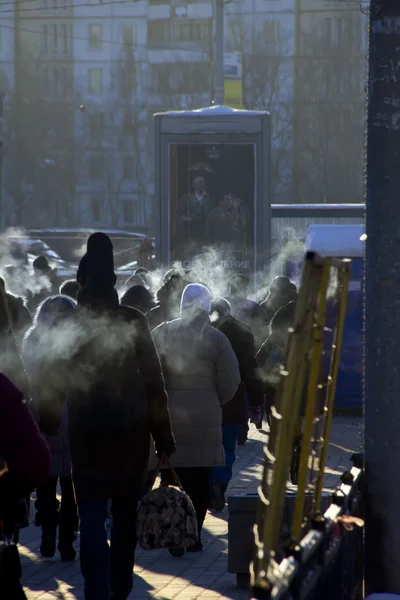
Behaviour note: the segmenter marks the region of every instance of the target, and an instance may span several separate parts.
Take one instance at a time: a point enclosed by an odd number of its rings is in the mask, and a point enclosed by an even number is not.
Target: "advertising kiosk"
[[[235,110],[222,105],[197,110],[159,113],[154,115],[155,133],[155,218],[156,257],[159,265],[164,267],[175,264],[189,269],[195,260],[211,250],[221,267],[229,273],[240,272],[249,276],[262,271],[268,265],[270,246],[270,116],[268,112]]]

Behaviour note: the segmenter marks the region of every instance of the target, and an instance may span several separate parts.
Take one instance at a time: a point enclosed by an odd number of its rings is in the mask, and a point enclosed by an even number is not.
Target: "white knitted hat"
[[[211,295],[208,289],[204,286],[200,284],[189,284],[183,292],[181,302],[181,311],[187,307],[196,308],[205,312],[210,313],[211,309]]]

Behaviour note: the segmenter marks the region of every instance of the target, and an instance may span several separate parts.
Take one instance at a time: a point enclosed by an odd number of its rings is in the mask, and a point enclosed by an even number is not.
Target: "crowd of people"
[[[279,367],[284,357],[288,326],[292,324],[297,295],[296,286],[286,277],[276,277],[270,285],[267,297],[260,303],[248,299],[249,280],[243,274],[231,277],[226,297],[213,297],[206,281],[198,281],[195,272],[168,271],[157,291],[151,273],[140,267],[126,283],[124,293],[117,293],[112,243],[104,233],[91,234],[75,280],[64,281],[57,291],[51,278],[46,291],[25,299],[8,292],[8,278],[18,274],[7,268],[0,282],[0,458],[0,533],[6,541],[22,522],[13,508],[36,487],[35,522],[42,530],[40,552],[43,557],[55,557],[57,547],[62,561],[73,561],[77,555],[74,544],[79,531],[81,568],[86,600],[126,600],[133,586],[133,571],[136,543],[136,507],[147,490],[159,457],[169,457],[196,511],[199,534],[197,544],[185,551],[202,552],[202,527],[208,510],[223,511],[237,446],[246,442],[249,420],[261,429],[270,412],[279,378]],[[9,579],[9,598],[24,598],[21,584]],[[111,542],[109,547],[105,525],[111,500]],[[161,482],[172,483],[168,469],[162,469]],[[172,556],[183,556],[185,548],[170,549]],[[35,267],[47,268],[40,256]],[[61,489],[61,502],[58,498],[58,483]]]

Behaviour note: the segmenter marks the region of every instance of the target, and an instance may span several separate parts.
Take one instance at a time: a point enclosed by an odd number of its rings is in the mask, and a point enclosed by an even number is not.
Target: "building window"
[[[66,67],[60,67],[58,68],[54,68],[52,72],[52,76],[54,89],[55,93],[65,98],[69,96],[68,79],[68,71]]]
[[[136,30],[132,24],[125,24],[123,27],[123,42],[126,47],[130,47],[134,45],[136,41]]]
[[[47,0],[41,0],[41,1],[40,5],[41,9],[47,9]]]
[[[102,49],[103,44],[102,37],[103,39],[102,32],[102,26],[97,24],[92,24],[90,25],[89,26],[89,48],[92,49]]]
[[[133,69],[129,67],[121,67],[120,72],[120,91],[122,95],[132,95],[134,91],[135,87],[135,73]]]
[[[48,55],[48,27],[46,24],[42,24],[41,27],[41,50],[44,55]]]
[[[104,135],[104,114],[101,112],[96,112],[89,115],[89,136],[92,141],[102,139]]]
[[[151,89],[152,93],[161,94],[204,93],[208,91],[210,83],[209,78],[209,67],[208,63],[189,63],[176,63],[168,66],[164,64],[151,65]]]
[[[123,214],[124,219],[124,223],[132,223],[134,219],[133,201],[131,200],[124,200],[123,204],[123,208],[124,216]]]
[[[148,22],[148,42],[151,44],[155,44],[168,43],[171,41],[170,28],[170,24],[169,20],[153,20]]]
[[[123,162],[123,178],[126,180],[133,180],[134,173],[133,170],[133,158],[130,156],[126,157],[124,157]]]
[[[228,24],[228,32],[227,39],[235,48],[240,47],[242,40],[243,27],[241,22],[233,21]]]
[[[102,69],[96,68],[89,68],[88,71],[88,87],[90,93],[102,93],[103,89],[103,73]]]
[[[126,135],[133,135],[134,131],[134,119],[131,108],[129,107],[125,107],[124,109],[123,124],[123,133]]]
[[[67,26],[66,24],[62,24],[58,27],[60,27],[60,50],[63,55],[66,55],[68,52],[68,37]]]
[[[264,23],[264,33],[266,40],[267,45],[274,45],[279,44],[280,40],[280,22],[276,20],[265,20]]]
[[[103,168],[102,159],[100,156],[91,156],[89,159],[89,177],[92,179],[101,179],[102,177]]]
[[[93,221],[100,221],[101,219],[101,202],[99,198],[93,197],[90,200],[90,205],[91,213]]]
[[[58,27],[57,25],[53,25],[52,28],[52,50],[56,55],[58,52]]]
[[[182,42],[199,42],[208,40],[210,36],[210,21],[206,20],[191,21],[187,20],[176,20],[172,22],[172,30],[171,41]]]

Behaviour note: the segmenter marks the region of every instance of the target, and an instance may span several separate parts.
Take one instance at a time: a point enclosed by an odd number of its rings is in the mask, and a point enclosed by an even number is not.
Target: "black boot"
[[[61,556],[61,560],[66,562],[70,561],[74,561],[76,557],[76,552],[73,546],[76,536],[77,525],[76,520],[72,519],[64,519],[62,511],[60,515],[59,540],[58,549]]]
[[[56,534],[57,528],[56,524],[51,525],[47,524],[42,526],[42,537],[40,549],[41,554],[43,558],[50,558],[54,557],[56,549]]]
[[[42,539],[40,549],[42,557],[47,558],[51,558],[55,555],[56,547],[56,534],[59,516],[58,510],[59,506],[59,502],[50,492],[45,486],[49,483],[47,481],[42,487],[37,489],[37,498],[35,503],[35,507],[37,511],[35,517],[35,524],[42,527]]]

